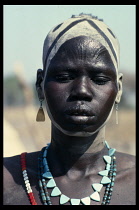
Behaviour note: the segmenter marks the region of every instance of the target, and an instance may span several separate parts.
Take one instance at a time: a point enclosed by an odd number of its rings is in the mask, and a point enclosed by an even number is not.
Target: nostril
[[[80,93],[82,92],[78,93],[75,91],[73,92],[75,93],[72,92],[69,97],[69,100],[72,101],[86,101],[91,102],[92,99],[92,95],[88,92],[89,93]]]

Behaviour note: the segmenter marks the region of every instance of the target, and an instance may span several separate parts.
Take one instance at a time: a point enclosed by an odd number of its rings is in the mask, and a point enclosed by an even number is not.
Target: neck
[[[57,168],[57,172],[55,169],[55,175],[59,175],[63,173],[67,173],[70,169],[78,171],[84,170],[84,171],[89,168],[91,163],[91,167],[94,166],[94,168],[98,165],[97,163],[100,159],[101,158],[102,160],[102,153],[104,153],[105,147],[104,148],[105,132],[105,127],[103,127],[100,131],[93,135],[88,137],[82,137],[68,136],[64,134],[56,128],[56,127],[52,126],[52,138],[51,145],[48,152],[48,164],[50,161],[50,169]],[[56,166],[58,167],[53,167]]]
[[[56,126],[52,126],[52,139],[51,143],[53,147],[58,148],[58,150],[63,150],[74,155],[75,154],[81,154],[81,155],[85,153],[96,153],[101,150],[104,146],[105,134],[105,127],[102,128],[102,129],[91,136],[85,137],[72,136],[66,135],[55,127]]]

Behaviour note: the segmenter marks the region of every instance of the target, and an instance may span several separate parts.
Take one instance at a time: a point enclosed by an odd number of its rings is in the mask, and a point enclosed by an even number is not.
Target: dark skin
[[[37,75],[37,88],[39,98],[46,98],[48,105],[48,111],[52,121],[52,134],[51,145],[48,151],[48,164],[56,182],[62,193],[72,198],[82,198],[92,194],[93,192],[91,185],[94,183],[99,183],[102,178],[97,172],[104,170],[105,164],[102,157],[107,154],[107,150],[104,146],[105,134],[105,122],[114,103],[119,103],[122,91],[121,77],[117,80],[115,68],[107,51],[103,46],[93,40],[85,37],[78,37],[67,42],[62,46],[52,60],[45,78],[43,71],[39,71]],[[116,152],[117,174],[111,200],[110,205],[135,205],[135,160],[134,156],[122,153]],[[15,156],[10,158],[5,158],[5,172],[4,176],[5,180],[5,188],[4,205],[28,205],[30,204],[26,194],[20,167],[20,156]],[[38,152],[27,154],[27,166],[28,174],[33,191],[38,204],[42,205],[39,196],[39,190],[37,176],[37,162]],[[51,197],[52,205],[59,205],[59,197]],[[91,200],[91,205],[99,205],[102,203]],[[102,200],[105,188],[103,187],[100,194]],[[44,89],[42,82],[42,78],[44,82]]]

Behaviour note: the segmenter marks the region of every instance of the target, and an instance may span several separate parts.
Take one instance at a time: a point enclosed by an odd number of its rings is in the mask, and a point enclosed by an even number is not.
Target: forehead
[[[63,66],[68,65],[71,67],[72,65],[74,66],[78,64],[81,65],[94,65],[98,67],[100,66],[104,66],[110,68],[115,71],[116,71],[108,51],[107,50],[101,43],[88,37],[84,36],[80,36],[80,37],[73,38],[65,42],[59,49],[57,53],[51,61],[50,65],[49,67],[55,66],[60,68],[60,66],[65,65]],[[51,69],[51,68],[48,68],[48,72]]]

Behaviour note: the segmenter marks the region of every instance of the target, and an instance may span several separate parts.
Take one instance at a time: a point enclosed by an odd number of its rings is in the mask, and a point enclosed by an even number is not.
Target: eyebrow
[[[90,74],[99,74],[103,73],[112,74],[116,74],[116,70],[112,68],[107,66],[103,66],[99,67],[92,65],[93,66],[88,66],[87,68],[87,72]],[[48,73],[52,74],[56,74],[60,72],[75,73],[80,73],[79,69],[77,69],[71,66],[67,66],[69,65],[65,66],[65,65],[59,66],[55,65],[57,66],[52,66],[48,69]]]

